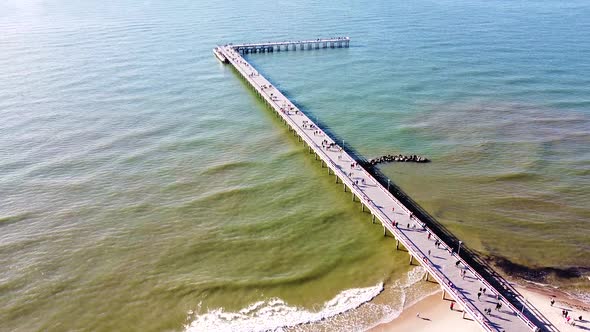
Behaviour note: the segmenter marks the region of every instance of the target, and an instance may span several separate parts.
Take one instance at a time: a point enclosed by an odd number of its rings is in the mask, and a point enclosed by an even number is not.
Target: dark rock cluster
[[[417,155],[404,155],[398,154],[400,155],[385,155],[377,158],[371,159],[368,161],[371,165],[375,165],[380,163],[391,162],[407,162],[426,163],[431,161],[428,158]]]

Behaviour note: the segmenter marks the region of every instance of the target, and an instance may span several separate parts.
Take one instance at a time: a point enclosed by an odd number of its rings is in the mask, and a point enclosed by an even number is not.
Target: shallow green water
[[[201,3],[121,0],[96,3],[10,1],[0,4],[0,194],[0,318],[2,330],[90,330],[182,330],[192,322],[221,319],[220,309],[233,314],[262,300],[273,318],[314,319],[317,312],[333,317],[310,329],[359,329],[396,314],[402,306],[433,290],[419,283],[420,270],[408,270],[406,255],[393,252],[393,245],[348,196],[233,73],[214,58],[210,50],[217,43],[310,38],[318,36],[351,35],[352,48],[248,56],[251,62],[301,107],[367,158],[392,152],[428,155],[434,162],[427,165],[385,165],[382,169],[470,246],[529,266],[590,267],[590,180],[589,173],[590,147],[588,28],[589,7],[586,3],[534,2],[420,2],[416,3],[264,2]],[[381,281],[385,289],[375,300],[341,316],[336,312],[357,306],[365,296],[378,293]],[[237,328],[250,329],[247,318]],[[285,304],[271,304],[274,297]]]

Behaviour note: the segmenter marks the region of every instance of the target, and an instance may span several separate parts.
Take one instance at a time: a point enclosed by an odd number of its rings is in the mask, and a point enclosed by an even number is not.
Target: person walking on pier
[[[479,292],[477,294],[478,300],[480,300],[480,298],[482,294],[483,293]]]
[[[450,310],[453,311],[454,311],[454,306],[455,302],[453,301],[451,301],[450,306]]]

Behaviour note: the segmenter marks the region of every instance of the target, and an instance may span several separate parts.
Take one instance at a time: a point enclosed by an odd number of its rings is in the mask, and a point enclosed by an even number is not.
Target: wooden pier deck
[[[384,235],[388,232],[396,238],[396,249],[402,246],[408,251],[410,264],[421,264],[426,271],[425,278],[439,283],[443,291],[443,298],[451,298],[457,302],[454,310],[463,310],[464,317],[473,319],[486,331],[540,331],[541,329],[521,312],[524,308],[516,308],[460,257],[417,218],[367,171],[356,163],[355,159],[287,98],[241,56],[246,46],[251,44],[218,46],[216,49],[236,70],[254,90],[274,111],[297,137],[308,146],[309,152],[315,154],[315,158],[321,160],[322,166],[327,168],[327,172],[336,176],[335,183],[340,183],[345,191],[351,192],[352,201],[360,201],[363,210],[371,213],[373,223],[379,221],[383,226]],[[264,47],[271,43],[260,43],[258,47]],[[497,303],[501,303],[501,309],[495,310]],[[288,42],[288,45],[301,45],[296,42]],[[487,308],[491,309],[491,314],[484,313]],[[342,37],[346,42],[347,47],[350,39]],[[486,289],[479,297],[480,289]],[[527,308],[527,312],[533,312],[533,308]],[[315,40],[319,44],[324,40]],[[437,247],[436,242],[441,242]]]

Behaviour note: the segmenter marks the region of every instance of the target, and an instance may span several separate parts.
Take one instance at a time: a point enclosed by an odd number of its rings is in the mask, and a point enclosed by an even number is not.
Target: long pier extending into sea
[[[426,271],[424,279],[438,282],[443,290],[442,299],[454,300],[458,304],[455,308],[463,311],[463,317],[473,319],[486,331],[551,331],[555,330],[538,312],[533,306],[523,301],[516,303],[513,297],[507,299],[504,290],[496,288],[461,257],[460,253],[461,247],[455,250],[451,244],[445,243],[429,225],[411,212],[404,204],[390,192],[389,184],[385,186],[359,163],[357,159],[323,130],[245,60],[242,54],[260,52],[269,52],[283,48],[295,50],[326,48],[349,47],[350,37],[335,38],[300,41],[229,45],[219,46],[214,49],[215,55],[221,62],[231,64],[239,74],[286,125],[299,141],[306,145],[309,151],[327,169],[327,173],[335,175],[335,182],[351,193],[351,200],[360,202],[363,211],[371,212],[371,221],[382,223],[384,235],[388,232],[395,238],[396,249],[404,248],[409,254],[409,264],[421,264]],[[486,313],[487,309],[491,309],[491,313]]]

